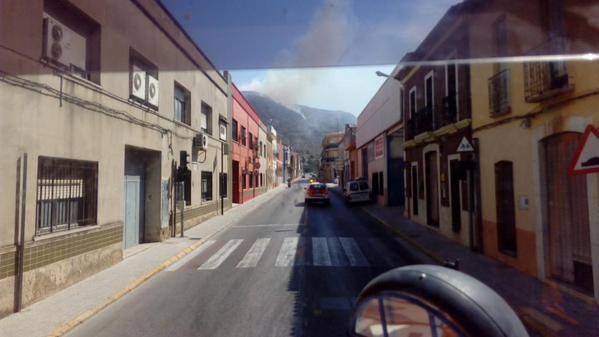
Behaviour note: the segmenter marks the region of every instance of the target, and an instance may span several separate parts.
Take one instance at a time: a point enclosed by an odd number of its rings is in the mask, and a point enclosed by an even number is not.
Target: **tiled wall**
[[[116,243],[122,241],[123,232],[122,225],[118,224],[104,225],[96,230],[87,231],[69,234],[41,241],[28,243],[25,248],[24,267],[25,272],[59,261]],[[16,271],[16,253],[14,249],[11,251],[0,253],[0,279],[15,275]]]

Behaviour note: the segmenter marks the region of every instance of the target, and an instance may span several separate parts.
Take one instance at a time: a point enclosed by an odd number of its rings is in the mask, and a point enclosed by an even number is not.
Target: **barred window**
[[[36,207],[36,232],[40,234],[72,229],[81,226],[97,224],[97,195],[98,163],[85,161],[44,157],[39,157],[38,162]]]

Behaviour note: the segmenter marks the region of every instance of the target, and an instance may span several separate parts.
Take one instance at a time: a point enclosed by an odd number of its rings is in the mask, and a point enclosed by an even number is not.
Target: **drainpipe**
[[[19,191],[21,192],[20,211],[20,220],[17,247],[17,271],[15,283],[14,312],[20,312],[22,307],[22,293],[23,285],[24,263],[25,230],[26,193],[27,173],[27,153],[25,153],[22,158],[22,171],[21,168],[21,157],[18,162],[17,167],[18,175],[22,177],[22,189],[20,189],[20,182],[17,178],[17,201]],[[17,207],[17,219],[19,211]]]

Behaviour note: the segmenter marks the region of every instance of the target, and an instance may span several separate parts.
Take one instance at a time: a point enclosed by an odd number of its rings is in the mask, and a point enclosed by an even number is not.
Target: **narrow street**
[[[393,267],[415,262],[404,248],[358,207],[347,206],[338,194],[332,193],[330,207],[314,205],[305,206],[303,184],[297,183],[278,197],[256,209],[252,214],[219,235],[209,240],[192,253],[96,316],[72,331],[69,336],[253,336],[344,336],[353,298],[370,279]]]

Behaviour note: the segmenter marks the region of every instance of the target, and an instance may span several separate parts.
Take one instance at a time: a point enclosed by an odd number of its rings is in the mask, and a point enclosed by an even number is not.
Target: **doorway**
[[[568,175],[569,160],[574,156],[582,136],[578,133],[568,132],[548,137],[542,141],[545,155],[544,159],[546,195],[546,221],[549,275],[553,278],[568,283],[585,292],[592,294],[594,289],[590,238],[590,229],[587,188],[587,180],[585,175],[572,176]]]
[[[232,181],[233,203],[240,203],[240,193],[239,178],[240,174],[239,169],[239,161],[232,161]]]
[[[426,193],[427,217],[427,222],[428,226],[439,227],[439,212],[438,177],[437,154],[436,150],[425,153],[425,161]]]
[[[460,181],[462,178],[462,172],[459,160],[455,159],[450,161],[450,189],[451,203],[452,225],[452,231],[455,233],[459,233],[461,229],[461,216],[460,185]]]
[[[130,149],[125,149],[124,196],[124,216],[123,243],[124,249],[130,248],[144,241],[143,240],[145,223],[145,192],[146,170],[146,161],[141,151]]]
[[[418,166],[414,165],[411,168],[411,185],[412,207],[412,211],[413,215],[419,215],[418,204],[419,193],[418,188]]]

